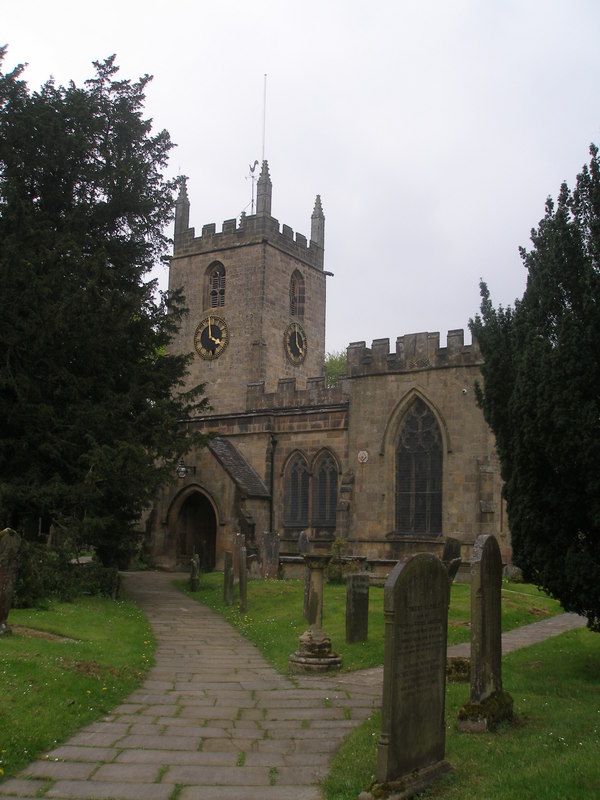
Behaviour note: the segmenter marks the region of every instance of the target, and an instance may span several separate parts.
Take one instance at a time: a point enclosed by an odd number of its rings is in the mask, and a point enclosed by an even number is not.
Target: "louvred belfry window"
[[[299,271],[295,270],[291,278],[290,283],[289,295],[290,297],[290,316],[303,319],[304,315],[304,308],[305,294],[304,279]]]
[[[396,454],[396,529],[398,533],[421,535],[436,535],[442,533],[442,480],[443,454],[441,433],[436,419],[431,411],[422,400],[417,399],[411,406],[405,418],[400,434]]]
[[[214,267],[209,276],[209,299],[211,308],[223,307],[225,303],[225,285],[226,281],[225,276],[225,269],[222,264],[219,264]]]

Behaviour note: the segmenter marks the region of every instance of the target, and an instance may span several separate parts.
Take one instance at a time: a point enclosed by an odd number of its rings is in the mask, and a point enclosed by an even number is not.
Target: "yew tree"
[[[510,307],[494,309],[486,283],[481,283],[481,312],[469,325],[483,353],[482,383],[478,388],[478,400],[496,438],[504,483],[515,563],[522,568],[525,579],[536,583],[561,601],[565,609],[587,616],[589,628],[600,631],[600,166],[597,147],[590,146],[590,163],[582,168],[573,191],[563,183],[557,201],[547,199],[544,217],[531,234],[532,248],[520,252],[528,277],[523,297]]]
[[[119,78],[114,56],[94,65],[94,75],[82,85],[58,86],[51,80],[35,92],[22,80],[23,66],[3,72],[4,47],[0,53],[0,337],[0,524],[42,532],[65,531],[76,542],[93,545],[105,563],[121,562],[135,544],[137,519],[160,485],[174,472],[174,462],[191,445],[183,422],[203,406],[202,387],[183,393],[188,358],[169,354],[168,347],[186,310],[181,293],[158,293],[149,271],[166,256],[168,245],[165,228],[171,218],[176,185],[162,176],[172,144],[167,131],[155,132],[143,113],[148,76],[132,81]]]

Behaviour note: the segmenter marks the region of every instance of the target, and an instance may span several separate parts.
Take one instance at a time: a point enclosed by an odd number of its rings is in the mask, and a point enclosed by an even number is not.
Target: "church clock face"
[[[202,319],[196,329],[194,337],[194,345],[199,355],[204,359],[209,360],[213,360],[219,357],[225,349],[229,341],[229,333],[227,325],[225,321],[222,317],[214,315],[209,315]]]
[[[291,323],[286,329],[284,336],[284,347],[288,358],[291,363],[295,365],[300,365],[304,360],[306,356],[307,346],[307,342],[306,335],[302,327],[299,323]]]

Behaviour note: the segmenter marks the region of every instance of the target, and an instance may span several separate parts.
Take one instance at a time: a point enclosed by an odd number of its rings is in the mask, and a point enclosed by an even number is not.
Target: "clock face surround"
[[[194,345],[199,355],[206,360],[213,360],[219,357],[225,349],[229,341],[229,331],[226,322],[222,317],[210,314],[201,320],[196,329],[194,336]]]
[[[298,323],[294,322],[287,326],[284,335],[284,346],[286,354],[291,363],[297,366],[303,362],[306,356],[307,348],[307,339],[303,327]]]

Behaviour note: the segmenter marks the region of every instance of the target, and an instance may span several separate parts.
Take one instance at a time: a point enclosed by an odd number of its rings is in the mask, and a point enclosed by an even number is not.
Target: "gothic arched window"
[[[297,317],[302,319],[304,316],[304,310],[305,292],[304,279],[301,273],[297,270],[295,270],[290,280],[290,287],[289,291],[290,301],[290,316]]]
[[[436,419],[431,411],[422,400],[418,399],[410,406],[403,422],[396,451],[396,529],[399,533],[423,535],[436,535],[442,533],[442,477],[443,453],[441,433]]]
[[[338,478],[338,469],[336,461],[330,453],[326,452],[319,458],[313,471],[312,486],[312,523],[314,527],[335,527],[336,521]]]
[[[224,265],[217,263],[210,268],[208,276],[208,303],[209,307],[214,308],[225,306],[225,291],[226,279]]]
[[[300,454],[296,454],[289,463],[287,467],[284,482],[284,498],[285,520],[286,526],[303,528],[308,526],[309,518],[309,475],[308,466],[304,457]]]

